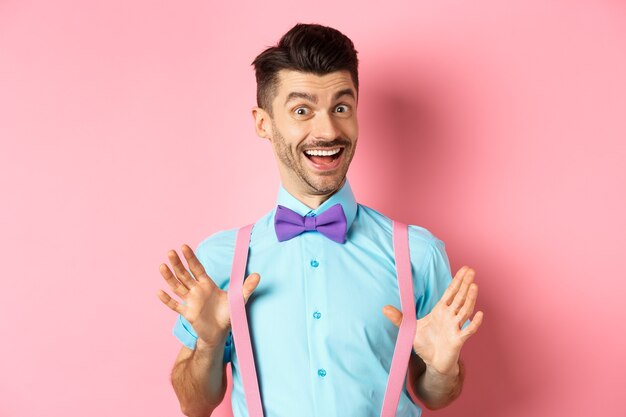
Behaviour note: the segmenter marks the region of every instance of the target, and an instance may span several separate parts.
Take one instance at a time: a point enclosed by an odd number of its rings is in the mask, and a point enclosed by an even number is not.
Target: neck
[[[346,178],[344,178],[341,184],[334,190],[330,192],[325,194],[313,193],[303,190],[287,181],[283,181],[283,187],[292,195],[297,199],[308,207],[312,209],[316,209],[321,205],[340,189],[345,184]]]

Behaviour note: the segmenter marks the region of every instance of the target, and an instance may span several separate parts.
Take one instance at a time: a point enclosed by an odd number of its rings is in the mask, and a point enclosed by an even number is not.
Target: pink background
[[[186,243],[194,247],[208,234],[254,221],[272,208],[278,188],[278,173],[269,144],[255,136],[250,112],[256,94],[251,60],[297,22],[315,22],[337,27],[354,40],[361,59],[360,143],[349,177],[358,200],[400,220],[426,227],[446,242],[453,272],[465,264],[475,267],[480,288],[479,307],[486,312],[484,325],[462,352],[469,370],[462,398],[438,416],[624,416],[626,404],[625,313],[626,276],[621,261],[625,259],[626,111],[626,4],[616,1],[501,1],[375,2],[281,2],[226,6],[225,2],[120,1],[0,1],[0,229],[3,290],[0,305],[0,416],[171,416],[180,414],[168,377],[179,343],[170,333],[175,317],[155,296],[165,286],[157,269],[169,250]],[[216,415],[231,415],[228,400]]]

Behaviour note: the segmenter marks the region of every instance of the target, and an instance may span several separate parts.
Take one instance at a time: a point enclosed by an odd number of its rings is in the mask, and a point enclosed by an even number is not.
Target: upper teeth
[[[336,148],[338,149],[330,150],[307,150],[304,152],[308,155],[317,156],[330,156],[338,153],[341,149],[342,148]]]

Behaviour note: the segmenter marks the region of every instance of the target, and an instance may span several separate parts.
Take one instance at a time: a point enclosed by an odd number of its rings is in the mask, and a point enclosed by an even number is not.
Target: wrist
[[[460,361],[456,361],[453,366],[447,369],[438,369],[431,365],[427,365],[426,370],[430,377],[434,377],[438,379],[443,379],[452,380],[456,379],[460,376],[461,370]]]
[[[198,337],[196,341],[196,349],[203,351],[209,351],[219,349],[223,349],[225,345],[228,336],[228,332],[219,335],[216,340],[210,341],[206,341],[202,338]]]

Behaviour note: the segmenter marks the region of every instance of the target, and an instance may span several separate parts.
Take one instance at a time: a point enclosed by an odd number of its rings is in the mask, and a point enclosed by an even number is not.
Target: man
[[[251,109],[257,134],[273,145],[281,180],[276,207],[253,225],[243,291],[265,417],[351,416],[358,417],[379,415],[402,313],[392,305],[399,305],[390,218],[356,202],[346,175],[357,145],[358,62],[352,41],[337,30],[319,25],[297,24],[281,38],[279,44],[264,51],[254,60],[257,82],[257,106]],[[232,404],[235,417],[248,416],[235,345],[232,341],[227,291],[237,228],[213,234],[200,243],[195,254],[187,244],[181,247],[191,272],[186,270],[174,249],[168,253],[174,273],[163,263],[159,270],[174,293],[185,302],[180,303],[161,290],[159,299],[179,315],[173,332],[184,345],[176,358],[171,381],[184,413],[189,416],[209,416],[224,398],[227,384],[225,363],[232,361],[233,383]],[[443,242],[422,227],[409,225],[411,269],[418,320],[408,370],[408,390],[402,390],[396,416],[420,416],[418,400],[431,410],[447,405],[460,394],[464,375],[459,356],[462,345],[482,324],[481,311],[470,320],[478,292],[472,268],[462,267],[452,280]],[[339,205],[345,217],[345,234],[335,239],[311,229],[294,236],[284,236],[277,226],[278,212],[293,211],[305,218],[319,216]]]

